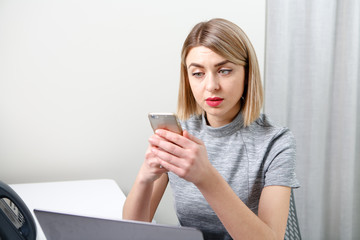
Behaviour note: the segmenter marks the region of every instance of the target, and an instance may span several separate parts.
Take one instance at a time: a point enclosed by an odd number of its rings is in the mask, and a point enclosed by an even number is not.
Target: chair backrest
[[[299,226],[298,221],[296,210],[295,201],[293,190],[291,190],[290,205],[289,209],[289,213],[287,222],[287,226],[285,234],[285,240],[302,240]]]

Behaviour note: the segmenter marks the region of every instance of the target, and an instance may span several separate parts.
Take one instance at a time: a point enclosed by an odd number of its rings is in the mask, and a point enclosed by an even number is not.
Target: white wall
[[[257,1],[237,0],[231,1],[189,0],[175,1],[157,0],[115,1],[80,0],[76,1],[18,0],[0,0],[0,180],[10,183],[16,183],[105,178],[114,178],[127,195],[142,162],[148,138],[152,133],[146,114],[152,111],[176,111],[181,46],[192,26],[198,22],[216,17],[227,18],[242,27],[249,36],[256,49],[261,67],[263,69],[265,33],[265,0]],[[170,193],[168,191],[156,217],[157,222],[176,224]]]

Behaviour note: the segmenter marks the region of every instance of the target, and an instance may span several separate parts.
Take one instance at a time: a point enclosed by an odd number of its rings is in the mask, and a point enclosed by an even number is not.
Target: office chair
[[[294,196],[293,189],[291,189],[290,203],[289,212],[287,223],[287,226],[285,234],[285,240],[302,240],[301,235],[296,211],[295,200]]]

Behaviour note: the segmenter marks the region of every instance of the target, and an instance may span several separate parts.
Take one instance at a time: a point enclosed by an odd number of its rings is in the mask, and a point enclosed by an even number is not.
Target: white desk
[[[16,184],[10,185],[13,189],[24,201],[33,215],[37,225],[37,240],[44,240],[46,239],[41,229],[33,212],[34,209],[46,210],[64,213],[68,213],[78,215],[111,219],[118,220],[122,218],[122,210],[126,197],[114,180],[92,180],[76,181],[54,182],[38,183]]]

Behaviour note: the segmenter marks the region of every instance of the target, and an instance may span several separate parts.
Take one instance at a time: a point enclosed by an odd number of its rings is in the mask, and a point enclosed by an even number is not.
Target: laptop
[[[150,223],[124,220],[112,220],[97,218],[74,215],[39,210],[35,209],[34,212],[37,219],[45,235],[48,240],[96,240],[178,240],[203,240],[202,232],[194,228],[172,226],[168,226]]]

